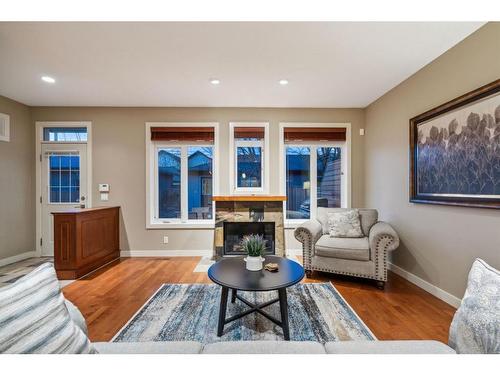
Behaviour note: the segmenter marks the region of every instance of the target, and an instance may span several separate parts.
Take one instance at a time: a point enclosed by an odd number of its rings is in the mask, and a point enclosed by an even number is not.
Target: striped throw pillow
[[[53,265],[49,263],[45,263],[11,285],[0,288],[0,353],[38,353],[42,354],[61,353],[75,354],[96,352],[86,335],[82,331],[72,320],[64,303],[65,299],[61,292],[59,284]]]

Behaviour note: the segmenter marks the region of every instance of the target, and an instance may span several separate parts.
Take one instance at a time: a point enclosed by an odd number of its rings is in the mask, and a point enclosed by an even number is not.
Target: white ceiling
[[[29,105],[50,106],[174,106],[251,107],[365,107],[483,25],[477,22],[437,23],[256,23],[0,23],[0,94]],[[47,84],[40,79],[44,74],[56,78],[56,84]],[[209,83],[211,77],[222,81],[217,87]],[[287,86],[278,85],[280,79],[290,80]]]

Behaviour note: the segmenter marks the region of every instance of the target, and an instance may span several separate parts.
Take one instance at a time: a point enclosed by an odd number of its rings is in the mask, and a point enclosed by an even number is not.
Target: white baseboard
[[[214,250],[131,250],[127,251],[121,251],[120,254],[121,257],[169,257],[192,256],[212,256]]]
[[[432,284],[392,263],[388,263],[388,268],[395,273],[428,292],[438,298],[452,306],[458,308],[461,303],[461,299],[451,294]]]
[[[0,266],[4,266],[7,265],[33,257],[37,257],[37,255],[36,251],[31,251],[23,253],[17,255],[2,259],[0,259]]]

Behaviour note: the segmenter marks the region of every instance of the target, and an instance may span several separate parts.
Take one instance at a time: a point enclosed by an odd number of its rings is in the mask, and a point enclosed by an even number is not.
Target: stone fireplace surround
[[[285,256],[284,218],[283,209],[283,202],[287,198],[284,196],[255,195],[251,196],[215,196],[212,198],[215,203],[215,223],[214,246],[213,259],[219,259],[224,256],[224,222],[249,222],[274,222],[275,234],[274,242],[275,244],[275,254],[278,256]]]

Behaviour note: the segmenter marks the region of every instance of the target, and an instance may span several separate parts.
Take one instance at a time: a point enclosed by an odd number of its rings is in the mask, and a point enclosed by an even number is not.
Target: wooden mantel
[[[263,195],[232,195],[228,196],[213,196],[212,199],[214,201],[240,201],[238,202],[245,201],[267,202],[274,201],[286,201],[286,196]]]

